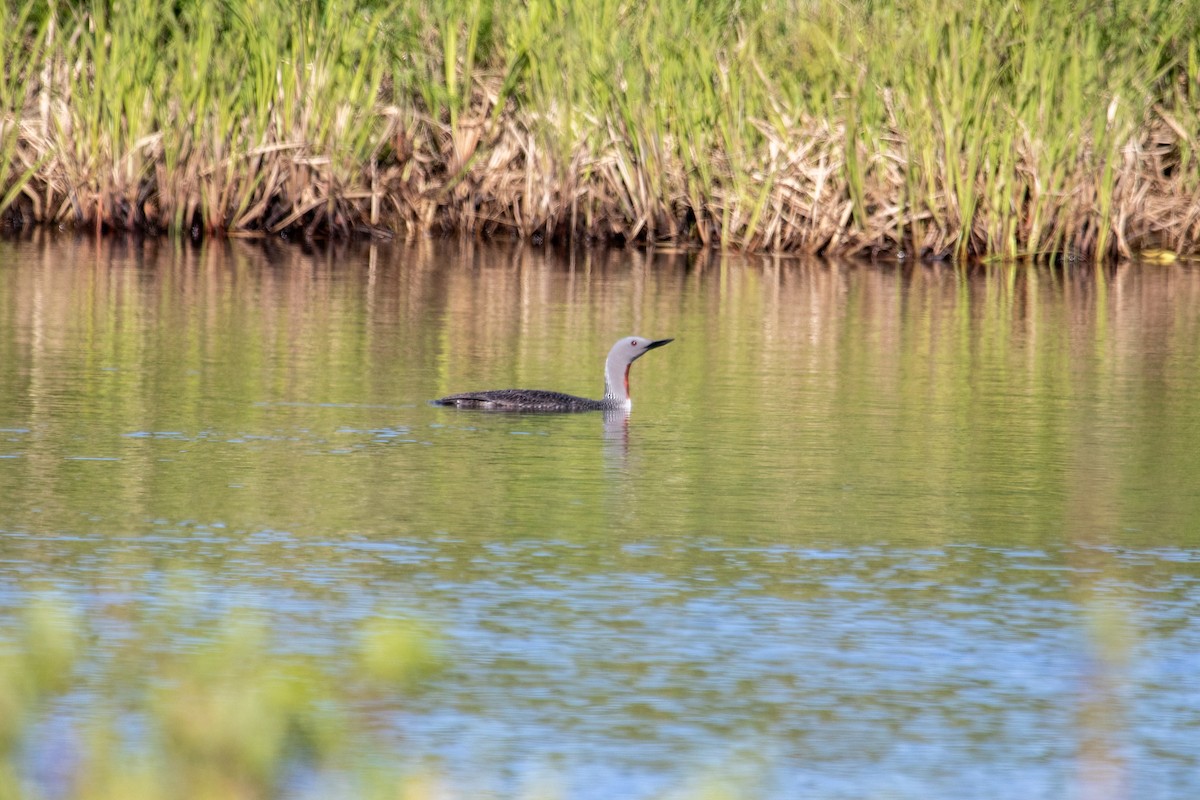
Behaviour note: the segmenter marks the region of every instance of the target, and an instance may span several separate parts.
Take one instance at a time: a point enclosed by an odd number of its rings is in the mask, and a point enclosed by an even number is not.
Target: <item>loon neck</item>
[[[606,362],[605,377],[605,391],[601,402],[608,408],[622,408],[627,409],[631,408],[631,398],[629,392],[629,370],[630,364],[616,364],[611,358]]]

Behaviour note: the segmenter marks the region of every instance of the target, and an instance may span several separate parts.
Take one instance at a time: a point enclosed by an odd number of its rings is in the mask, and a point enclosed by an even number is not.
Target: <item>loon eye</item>
[[[631,347],[636,347],[638,344],[639,343],[635,340],[634,340],[630,342]]]

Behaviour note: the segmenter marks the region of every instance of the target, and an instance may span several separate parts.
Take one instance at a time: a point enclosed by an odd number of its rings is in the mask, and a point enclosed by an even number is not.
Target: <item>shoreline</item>
[[[196,0],[172,9],[11,9],[1,44],[7,66],[0,101],[0,217],[11,226],[42,224],[199,237],[280,235],[308,239],[457,234],[542,241],[706,247],[745,251],[938,260],[996,258],[1103,261],[1149,253],[1172,259],[1200,253],[1200,168],[1194,131],[1200,130],[1200,73],[1192,76],[1200,49],[1200,3],[1164,4],[1133,27],[1115,12],[1072,19],[1066,0],[1044,0],[1015,10],[1001,3],[936,3],[948,19],[929,22],[888,5],[886,13],[815,3],[812,19],[797,19],[786,2],[751,10],[667,6],[634,20],[613,5],[607,27],[580,29],[581,5],[550,19],[552,6],[535,1],[509,12],[480,1],[381,8],[368,2],[218,4]],[[898,55],[875,54],[874,41],[891,42]],[[674,46],[685,33],[695,39],[694,53]]]

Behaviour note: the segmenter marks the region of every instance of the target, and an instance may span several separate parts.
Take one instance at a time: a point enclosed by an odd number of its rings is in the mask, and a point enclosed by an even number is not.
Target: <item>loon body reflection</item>
[[[436,405],[507,411],[560,412],[575,412],[599,410],[626,411],[631,408],[629,388],[629,370],[632,363],[648,351],[667,344],[674,339],[653,340],[631,335],[618,341],[609,352],[605,366],[605,390],[602,399],[596,400],[547,390],[506,389],[454,394],[432,401]]]

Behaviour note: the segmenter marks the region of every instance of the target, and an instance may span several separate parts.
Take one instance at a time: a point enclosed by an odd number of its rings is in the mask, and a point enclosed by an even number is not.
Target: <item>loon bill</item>
[[[629,410],[631,406],[629,387],[629,372],[631,364],[647,352],[672,342],[672,338],[653,340],[637,336],[629,336],[618,341],[609,352],[605,365],[605,388],[603,398],[596,400],[548,390],[506,389],[453,394],[431,401],[435,405],[506,411],[570,412],[601,410]]]

